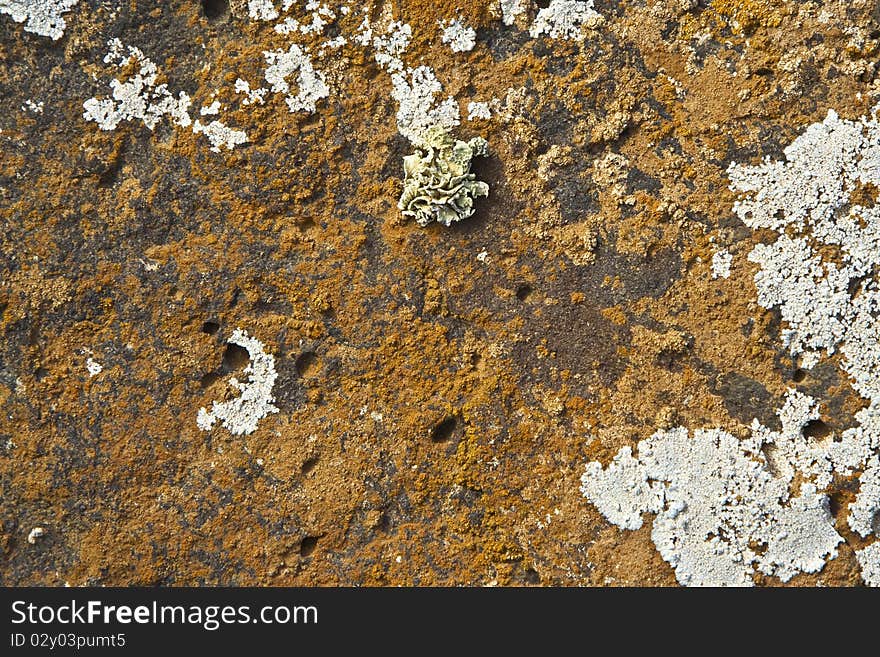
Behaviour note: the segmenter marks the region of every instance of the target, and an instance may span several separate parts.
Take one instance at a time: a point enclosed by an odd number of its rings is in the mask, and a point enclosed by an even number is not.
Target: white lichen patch
[[[320,33],[337,18],[336,13],[326,4],[314,1],[305,2],[305,9],[310,19],[306,22],[302,22],[292,17],[288,17],[274,26],[275,31],[281,34],[290,34],[296,32],[303,34],[316,34]],[[282,10],[286,11],[295,3],[285,0],[282,5]]]
[[[241,105],[248,105],[255,103],[262,105],[265,101],[265,96],[268,90],[262,87],[252,89],[249,83],[245,79],[238,78],[234,85],[235,92],[246,96]]]
[[[207,106],[203,106],[200,110],[200,115],[202,116],[215,115],[219,114],[221,107],[220,101],[216,100]]]
[[[192,122],[188,112],[191,102],[189,97],[183,90],[175,97],[168,89],[167,84],[157,84],[158,68],[138,47],[128,47],[127,52],[119,39],[111,39],[108,43],[109,50],[104,59],[104,63],[113,64],[120,69],[134,65],[137,71],[124,81],[116,79],[111,80],[112,98],[104,99],[92,98],[84,102],[84,119],[97,123],[101,130],[114,130],[121,122],[139,120],[152,131],[162,118],[167,117],[180,127],[189,127]]]
[[[34,527],[29,531],[27,538],[27,542],[32,545],[36,544],[37,540],[44,536],[46,532],[44,528],[40,527]]]
[[[197,119],[193,125],[193,132],[197,134],[203,133],[208,139],[211,144],[211,151],[221,153],[221,145],[230,150],[236,146],[247,142],[248,140],[246,133],[242,131],[233,129],[218,120],[214,120],[205,126]]]
[[[248,0],[248,14],[251,19],[257,21],[271,21],[277,19],[279,15],[278,11],[271,0]]]
[[[643,525],[642,513],[659,513],[663,507],[663,488],[658,482],[650,482],[645,468],[641,462],[633,457],[631,447],[624,447],[615,456],[609,466],[604,470],[599,462],[590,462],[581,480],[581,491],[610,522],[624,529],[631,530],[639,529]]]
[[[821,479],[822,485],[830,482],[812,470],[826,471],[815,463],[821,459],[830,473],[835,467],[829,445],[809,445],[810,449],[824,452],[824,460],[813,453],[806,457],[792,442],[809,440],[802,435],[802,428],[816,415],[814,400],[790,390],[786,405],[778,412],[784,428],[776,433],[754,421],[751,438],[741,441],[721,429],[696,430],[691,437],[683,427],[658,432],[638,444],[636,458],[629,447],[622,448],[607,469],[596,462],[589,463],[582,477],[581,491],[609,521],[627,530],[641,527],[643,513],[655,513],[651,536],[662,557],[674,568],[677,580],[684,585],[707,586],[751,586],[756,571],[787,581],[800,572],[816,572],[837,555],[837,545],[844,540],[836,531],[828,507],[828,497],[812,479]],[[776,447],[772,463],[768,461],[765,451],[769,445]],[[795,473],[802,477],[796,494],[792,490]]]
[[[864,537],[876,531],[877,514],[880,509],[880,466],[876,452],[880,446],[880,291],[876,277],[880,263],[880,207],[876,191],[880,184],[880,122],[868,116],[855,121],[842,119],[832,110],[823,121],[810,126],[784,150],[784,161],[767,159],[755,166],[733,163],[728,170],[732,190],[742,194],[733,209],[747,227],[774,230],[778,237],[771,244],[758,244],[747,257],[761,267],[755,277],[759,304],[766,308],[778,308],[784,321],[783,342],[806,369],[812,367],[825,355],[842,354],[841,365],[850,378],[854,389],[870,403],[855,416],[860,425],[843,432],[841,442],[829,445],[826,456],[832,469],[846,475],[863,467],[858,497],[849,507],[847,521],[852,530]],[[829,465],[800,446],[788,443],[801,454],[800,468],[811,472],[819,482],[830,480]],[[868,192],[874,197],[867,207],[857,201]],[[812,467],[805,468],[805,458],[812,459]]]
[[[382,29],[375,27],[368,18],[364,18],[354,38],[355,43],[365,47],[373,47],[375,61],[383,68],[392,73],[402,71],[404,67],[402,57],[412,40],[412,30],[410,25],[399,21],[391,21]]]
[[[864,549],[858,550],[855,553],[861,568],[861,574],[864,581],[868,586],[875,587],[880,587],[880,541],[873,543]]]
[[[860,479],[860,489],[855,501],[849,506],[848,523],[851,529],[864,538],[874,534],[880,537],[880,458],[875,454],[869,461]]]
[[[441,41],[449,46],[453,52],[467,52],[474,48],[476,41],[476,33],[474,29],[462,23],[458,17],[445,22],[441,21],[439,24],[441,32]]]
[[[451,96],[436,105],[434,96],[443,90],[432,69],[426,66],[421,66],[414,69],[392,74],[392,96],[398,104],[397,119],[398,131],[418,147],[427,147],[429,139],[428,135],[434,131],[449,132],[461,123],[458,104]]]
[[[404,158],[404,189],[397,206],[405,216],[414,218],[419,225],[425,226],[434,221],[446,226],[470,216],[474,213],[474,198],[488,196],[489,188],[486,183],[476,180],[476,175],[470,171],[473,157],[487,154],[487,142],[478,137],[466,142],[453,139],[449,133],[436,127],[425,137],[423,146],[419,147],[415,153]]]
[[[713,254],[711,265],[711,273],[713,279],[723,278],[726,279],[730,277],[730,269],[732,262],[732,255],[725,249],[721,249]]]
[[[243,347],[248,351],[250,362],[242,373],[249,378],[244,383],[233,377],[229,383],[242,393],[232,400],[221,402],[214,401],[210,411],[203,407],[199,409],[196,420],[197,426],[202,430],[207,431],[212,429],[216,421],[220,420],[223,426],[234,435],[249,434],[256,430],[260,420],[271,413],[277,413],[279,409],[273,405],[274,399],[272,390],[277,377],[274,356],[265,352],[263,344],[240,329],[236,329],[227,342]]]
[[[124,80],[114,79],[109,82],[112,92],[112,98],[85,100],[83,117],[98,124],[100,130],[115,130],[121,122],[141,120],[148,129],[153,130],[162,119],[169,118],[175,126],[192,129],[195,134],[205,134],[212,146],[211,151],[219,152],[221,144],[230,148],[248,141],[245,133],[228,127],[216,119],[206,126],[198,121],[193,122],[189,112],[191,100],[187,93],[181,90],[175,97],[165,83],[158,84],[159,68],[137,47],[125,47],[117,37],[108,41],[108,52],[103,61],[120,69],[134,67],[136,71]],[[218,100],[200,110],[200,115],[216,115],[221,107]]]
[[[88,357],[86,361],[86,368],[88,373],[91,378],[99,374],[103,371],[103,366],[92,358],[93,357]]]
[[[516,18],[525,14],[527,9],[526,0],[500,0],[500,7],[503,24],[508,26],[512,25],[516,22]]]
[[[348,40],[342,35],[337,35],[337,36],[322,43],[319,47],[319,51],[322,52],[327,49],[336,50],[348,44]]]
[[[434,99],[443,89],[432,68],[424,65],[413,68],[405,68],[402,57],[412,39],[412,29],[408,24],[392,20],[388,21],[383,29],[371,24],[368,18],[364,18],[354,39],[358,45],[373,48],[375,59],[379,65],[391,73],[392,96],[398,105],[397,118],[398,131],[415,145],[421,147],[426,144],[425,135],[434,128],[448,132],[461,123],[458,104],[451,96],[438,103]]]
[[[552,0],[548,6],[539,11],[529,30],[529,34],[535,39],[545,34],[551,38],[575,40],[581,38],[583,27],[595,27],[602,19],[601,15],[594,10],[593,0]]]
[[[31,99],[27,99],[21,108],[23,111],[28,110],[36,114],[43,114],[44,110],[44,101],[35,102]]]
[[[24,31],[57,40],[62,37],[66,24],[63,14],[70,11],[74,6],[78,4],[79,0],[0,0],[0,14],[9,15],[13,21],[24,24]]]
[[[272,92],[286,94],[286,101],[291,113],[301,111],[311,113],[316,111],[316,102],[330,95],[323,73],[315,70],[307,50],[295,44],[291,44],[288,50],[270,51],[263,52],[267,65],[265,72],[265,79],[269,83]],[[293,75],[296,72],[296,80],[297,94],[293,93],[287,78]]]
[[[851,201],[853,192],[865,185],[880,186],[880,124],[873,120],[846,121],[830,110],[824,122],[813,124],[785,150],[785,162],[767,160],[756,166],[733,164],[728,169],[732,190],[744,193],[733,209],[744,223],[754,229],[766,228],[779,232],[776,242],[755,246],[748,259],[762,267],[755,278],[759,303],[766,308],[778,307],[788,327],[782,337],[793,355],[825,351],[830,355],[839,350],[845,355],[844,366],[860,395],[880,403],[880,343],[877,339],[880,298],[874,273],[880,262],[880,206],[867,208]],[[841,253],[837,261],[822,257],[818,250],[825,245]]]
[[[287,17],[282,21],[275,25],[273,29],[280,34],[290,34],[299,31],[301,26],[298,20],[291,17]]]
[[[826,489],[831,485],[834,472],[847,477],[856,469],[863,466],[877,446],[879,437],[877,417],[871,417],[871,409],[865,409],[855,416],[863,422],[861,426],[845,430],[839,437],[829,436],[822,440],[815,440],[804,435],[803,431],[809,422],[819,419],[820,415],[817,400],[796,390],[789,390],[784,405],[776,412],[781,422],[781,430],[777,432],[771,431],[756,421],[752,425],[753,438],[768,446],[775,473],[790,482],[797,475],[800,479],[813,483],[820,489]]]
[[[491,119],[492,115],[490,104],[486,102],[473,101],[468,103],[468,115],[467,117],[468,121],[477,120],[486,120]]]

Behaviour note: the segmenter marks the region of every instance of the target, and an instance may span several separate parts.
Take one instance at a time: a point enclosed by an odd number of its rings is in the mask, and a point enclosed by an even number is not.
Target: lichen
[[[221,402],[214,401],[210,411],[203,407],[199,409],[196,421],[198,427],[205,432],[212,429],[217,420],[234,435],[244,435],[252,433],[257,429],[259,420],[271,413],[276,413],[280,410],[273,404],[274,398],[272,392],[277,376],[274,356],[265,352],[263,344],[240,329],[236,329],[227,342],[246,348],[251,361],[242,373],[248,376],[248,381],[243,382],[234,377],[230,380],[230,384],[241,392],[240,396],[230,400]]]
[[[108,41],[108,52],[103,61],[122,71],[134,66],[137,70],[123,81],[111,79],[112,99],[91,98],[84,102],[84,119],[97,123],[101,130],[114,130],[121,122],[140,120],[152,131],[163,117],[169,117],[177,126],[188,127],[193,123],[189,115],[190,97],[182,90],[176,98],[169,90],[167,84],[157,84],[159,70],[155,63],[138,48],[130,46],[126,49],[117,37]]]
[[[721,249],[713,254],[711,265],[712,279],[725,278],[729,278],[732,261],[732,255],[725,249]]]
[[[427,148],[432,135],[450,131],[460,124],[459,105],[451,96],[440,102],[435,104],[435,96],[443,89],[431,68],[425,65],[392,74],[392,98],[399,104],[396,116],[398,131],[417,147]]]
[[[103,366],[92,358],[88,357],[86,361],[86,368],[90,377],[93,377],[99,374],[103,371]]]
[[[661,555],[674,569],[679,583],[690,586],[752,586],[755,569],[787,581],[799,572],[817,572],[823,568],[826,558],[835,558],[842,538],[834,528],[825,487],[830,484],[832,471],[846,470],[846,464],[838,464],[831,445],[811,440],[802,435],[805,425],[817,416],[815,400],[791,389],[779,415],[783,430],[775,432],[754,421],[751,438],[741,441],[721,429],[700,429],[691,436],[683,426],[659,431],[638,444],[638,458],[633,457],[631,447],[622,448],[607,469],[596,462],[589,463],[582,477],[581,491],[611,523],[632,531],[642,526],[642,513],[655,513],[651,536]],[[764,453],[767,445],[776,447],[772,464]],[[797,495],[791,494],[796,473],[802,480]]]
[[[481,119],[486,120],[491,119],[492,116],[490,104],[487,102],[473,101],[468,103],[468,115],[467,117],[468,121],[477,120]]]
[[[122,122],[140,120],[149,130],[153,130],[163,118],[169,118],[177,127],[190,128],[194,134],[204,134],[211,144],[212,152],[220,152],[220,146],[224,144],[228,150],[248,141],[246,132],[231,128],[217,119],[206,125],[197,120],[193,122],[189,112],[191,100],[186,91],[180,91],[176,97],[169,91],[167,83],[157,84],[160,73],[157,65],[138,48],[129,46],[127,50],[118,38],[108,40],[108,51],[103,61],[114,66],[121,71],[134,67],[129,76],[123,81],[116,79],[111,80],[112,98],[90,98],[83,103],[83,119],[94,122],[104,131],[115,130]],[[217,115],[220,109],[219,100],[200,110],[200,115]]]
[[[252,89],[249,82],[243,79],[239,78],[235,81],[234,89],[237,94],[243,94],[246,96],[241,103],[245,106],[256,103],[261,105],[265,103],[265,94],[269,92],[266,88],[260,87]]]
[[[782,332],[783,343],[804,369],[812,369],[823,356],[841,352],[840,366],[850,377],[854,390],[871,403],[854,416],[860,425],[843,431],[841,439],[822,451],[804,441],[787,441],[784,448],[799,470],[814,475],[821,485],[829,485],[832,469],[846,476],[863,467],[858,498],[850,505],[847,519],[850,529],[866,538],[872,532],[880,494],[880,469],[876,452],[880,445],[880,344],[876,338],[880,324],[880,293],[876,274],[880,259],[880,208],[876,204],[880,173],[880,122],[868,115],[857,121],[842,119],[831,109],[823,121],[812,124],[785,149],[783,161],[767,159],[756,165],[732,163],[728,170],[732,190],[742,194],[732,210],[753,230],[768,229],[778,233],[775,242],[757,244],[747,258],[761,267],[754,277],[760,305],[769,309],[778,308],[786,325]]]
[[[500,8],[503,24],[509,26],[514,24],[518,16],[524,15],[526,12],[526,5],[525,0],[500,0]]]
[[[823,122],[812,124],[785,149],[785,161],[773,161],[768,158],[755,166],[733,163],[728,170],[732,190],[743,194],[732,209],[752,229],[769,229],[779,233],[775,243],[757,245],[747,258],[761,266],[755,277],[759,304],[766,308],[778,307],[787,326],[782,339],[793,356],[806,356],[813,363],[823,349],[830,356],[838,350],[844,354],[843,369],[852,377],[855,389],[866,398],[880,404],[880,344],[876,339],[880,293],[874,273],[880,261],[880,207],[860,205],[855,196],[858,189],[880,184],[880,123],[865,116],[861,121],[842,120],[831,110]],[[825,257],[814,245],[829,247],[842,253],[839,262]]]
[[[759,27],[776,27],[781,23],[782,17],[777,8],[778,3],[772,3],[765,0],[713,0],[711,6],[719,15],[727,19],[735,31],[746,33],[750,33]]]
[[[198,119],[193,123],[193,133],[198,134],[203,133],[208,139],[211,144],[211,151],[219,153],[221,150],[220,146],[225,146],[228,150],[232,150],[236,146],[247,142],[248,140],[246,133],[242,131],[233,129],[216,119],[204,126]]]
[[[449,46],[452,51],[457,53],[470,51],[474,48],[476,37],[476,33],[474,29],[462,23],[461,19],[457,18],[448,21],[439,23],[441,31],[441,41]]]
[[[270,84],[272,93],[286,93],[286,101],[291,113],[302,111],[312,113],[316,111],[316,102],[329,96],[329,90],[325,82],[325,77],[323,73],[314,69],[307,49],[301,48],[295,44],[291,44],[288,50],[264,51],[264,55],[267,65],[265,72],[265,79]],[[286,78],[296,72],[296,85],[298,89],[298,94],[294,95]]]
[[[868,537],[874,533],[880,534],[880,497],[880,459],[875,455],[869,460],[861,477],[859,492],[854,502],[849,506],[848,523],[851,529],[864,538]]]
[[[855,552],[856,556],[861,568],[862,578],[867,585],[873,587],[880,587],[880,542],[875,542],[865,548]]]
[[[478,136],[466,142],[452,138],[450,133],[439,128],[431,129],[422,148],[417,146],[416,152],[404,158],[404,187],[398,206],[404,216],[414,218],[419,225],[425,226],[434,221],[446,226],[473,215],[475,198],[488,196],[489,186],[484,182],[476,180],[476,175],[470,171],[473,157],[487,154],[487,142]]]
[[[371,24],[368,18],[364,18],[354,38],[354,42],[365,47],[371,46],[375,51],[374,56],[375,60],[382,68],[392,72],[400,72],[403,68],[403,62],[402,57],[409,46],[412,39],[412,29],[410,25],[399,21],[391,21],[381,29]]]
[[[53,40],[59,40],[62,36],[67,23],[61,14],[70,11],[80,0],[0,0],[0,14],[9,14],[14,21],[21,23],[25,23],[24,30],[36,34],[49,37]]]
[[[249,0],[248,5],[248,13],[250,18],[255,21],[270,21],[276,19],[279,15],[271,0]]]
[[[595,27],[602,19],[601,15],[593,9],[593,0],[551,0],[548,6],[539,11],[529,30],[530,37],[537,38],[544,35],[554,39],[562,39],[575,40],[581,37],[583,27]]]

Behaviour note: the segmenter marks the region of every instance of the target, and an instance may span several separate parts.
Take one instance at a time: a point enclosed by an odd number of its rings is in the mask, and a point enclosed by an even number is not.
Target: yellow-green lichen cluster
[[[488,196],[489,186],[484,182],[476,180],[476,175],[470,171],[473,157],[486,155],[488,145],[485,139],[477,137],[466,142],[454,139],[447,131],[436,128],[431,130],[414,154],[404,157],[404,189],[397,205],[404,216],[414,218],[419,225],[425,226],[434,221],[446,226],[471,216],[474,212],[474,198]]]

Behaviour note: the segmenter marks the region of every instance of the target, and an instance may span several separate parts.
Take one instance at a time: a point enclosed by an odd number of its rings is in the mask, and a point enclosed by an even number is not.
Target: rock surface
[[[675,573],[652,542],[650,516],[633,532],[613,526],[579,491],[587,462],[603,463],[660,430],[715,428],[744,441],[755,418],[774,431],[789,387],[816,398],[821,416],[807,428],[823,438],[851,429],[865,404],[834,353],[805,369],[783,344],[780,311],[759,306],[750,251],[773,236],[746,226],[736,215],[727,167],[783,159],[783,148],[832,109],[847,120],[869,115],[880,98],[876,69],[880,16],[873,1],[701,0],[595,1],[583,20],[552,30],[553,6],[591,3],[469,2],[344,3],[187,1],[169,3],[80,1],[62,6],[63,36],[38,34],[12,11],[0,14],[0,584],[145,585],[674,585]],[[431,67],[441,88],[426,102],[460,139],[486,138],[489,156],[473,159],[473,173],[491,189],[472,216],[450,226],[420,226],[399,212],[404,157],[414,149],[402,133],[393,77],[398,64]],[[829,520],[843,540],[821,570],[787,577],[787,585],[858,585],[877,573],[875,538],[851,532],[845,519],[860,490],[858,470],[834,479],[827,491]],[[255,430],[238,434],[197,421],[199,409],[240,396],[250,353],[229,340],[240,329],[273,357],[271,392]],[[449,48],[440,26],[456,21],[476,32],[473,49]],[[758,585],[780,585],[781,579],[756,571]],[[718,253],[724,253],[726,276],[716,274]],[[874,203],[878,190],[866,187],[863,203]],[[469,102],[484,106],[468,121]]]

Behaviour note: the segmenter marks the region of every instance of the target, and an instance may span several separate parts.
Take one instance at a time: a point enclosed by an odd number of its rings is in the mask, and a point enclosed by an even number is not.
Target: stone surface
[[[716,428],[745,441],[754,417],[771,429],[790,387],[818,400],[822,437],[851,428],[866,401],[854,391],[837,353],[803,369],[783,343],[784,320],[758,304],[751,249],[776,237],[747,227],[735,213],[727,167],[783,158],[783,148],[832,109],[845,121],[869,115],[880,98],[876,74],[878,19],[873,1],[691,0],[594,1],[590,19],[560,39],[530,28],[541,8],[532,2],[368,3],[372,36],[365,38],[363,5],[327,3],[330,14],[269,1],[279,17],[255,20],[241,1],[80,2],[65,9],[63,36],[41,36],[0,12],[0,584],[183,585],[674,585],[676,575],[652,542],[650,515],[634,532],[613,526],[579,491],[587,462],[603,464],[660,430]],[[401,132],[391,73],[398,62],[405,68],[430,66],[442,88],[427,106],[452,125],[450,97],[460,107],[456,139],[486,138],[489,156],[473,159],[472,171],[491,189],[470,217],[454,224],[420,226],[399,212],[404,158],[414,147]],[[200,133],[167,111],[149,128],[142,119],[121,121],[111,131],[84,117],[84,102],[114,100],[111,82],[143,78],[139,63],[105,59],[112,39],[141,51],[157,69],[150,103],[186,94]],[[835,476],[828,492],[830,523],[843,540],[821,570],[793,575],[787,585],[861,585],[863,568],[876,583],[876,537],[854,534],[845,520],[860,491],[859,472]],[[232,434],[218,422],[205,432],[197,424],[198,410],[239,396],[249,354],[228,341],[241,328],[274,358],[273,407],[249,434]],[[442,42],[439,25],[453,19],[477,31],[474,48],[458,53]],[[266,53],[288,53],[295,43],[297,66],[286,72],[286,90],[272,91]],[[713,257],[730,254],[729,277],[713,276]],[[467,122],[469,103],[487,103],[490,113]],[[781,585],[780,578],[757,572],[755,585]]]

